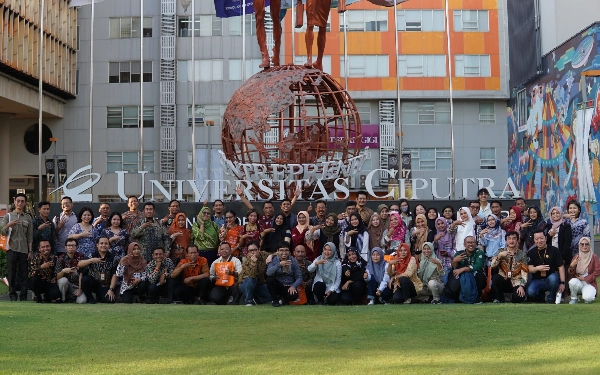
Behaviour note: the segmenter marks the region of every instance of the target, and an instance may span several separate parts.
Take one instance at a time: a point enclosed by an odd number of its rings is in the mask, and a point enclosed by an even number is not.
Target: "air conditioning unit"
[[[360,185],[360,180],[357,178],[360,176],[353,176],[355,177],[350,177],[349,180],[350,189],[358,189],[358,188]]]
[[[360,189],[365,189],[366,187],[366,175],[360,175],[355,177],[358,179],[358,185]]]

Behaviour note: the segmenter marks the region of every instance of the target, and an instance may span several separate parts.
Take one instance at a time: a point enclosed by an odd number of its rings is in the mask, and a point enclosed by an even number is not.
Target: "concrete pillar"
[[[10,126],[9,121],[13,116],[10,114],[0,113],[0,203],[5,204],[12,203],[9,192],[10,166]]]

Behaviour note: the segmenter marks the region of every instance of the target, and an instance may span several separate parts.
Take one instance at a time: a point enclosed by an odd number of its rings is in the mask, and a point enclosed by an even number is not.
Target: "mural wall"
[[[600,23],[596,23],[543,58],[541,76],[513,90],[507,116],[509,144],[508,161],[509,174],[526,199],[540,199],[543,213],[547,214],[554,205],[564,209],[567,201],[574,198],[586,203],[583,209],[594,214],[598,213],[597,201],[600,196],[600,109],[598,105],[600,97],[600,77],[583,77],[581,72],[600,73]],[[600,224],[597,219],[594,226],[595,234],[599,233]],[[584,104],[584,94],[582,87],[588,102]]]

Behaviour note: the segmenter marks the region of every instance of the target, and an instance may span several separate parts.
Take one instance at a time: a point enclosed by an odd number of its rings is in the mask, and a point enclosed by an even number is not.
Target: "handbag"
[[[229,287],[235,284],[235,277],[226,273],[227,270],[232,271],[234,270],[234,266],[233,262],[220,262],[215,264],[215,271],[219,278],[214,285],[217,286]]]
[[[298,293],[298,298],[294,301],[290,301],[289,304],[292,305],[303,305],[307,303],[307,298],[306,293],[304,287],[303,288],[300,284],[297,289]]]
[[[6,235],[0,235],[0,250],[2,250],[6,252],[9,250],[9,243],[12,230],[12,228],[9,228]],[[8,222],[6,223],[10,222],[10,212],[8,215]]]

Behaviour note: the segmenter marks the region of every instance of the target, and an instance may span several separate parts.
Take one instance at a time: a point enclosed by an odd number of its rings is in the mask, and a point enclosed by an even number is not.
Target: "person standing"
[[[360,216],[364,224],[365,223],[369,223],[370,219],[374,212],[374,211],[366,206],[367,200],[368,195],[366,191],[357,191],[356,206],[356,211]]]
[[[139,206],[139,199],[135,196],[129,196],[127,203],[130,210],[122,214],[123,226],[127,231],[130,235],[132,231],[139,222],[144,220],[144,213],[138,210]]]
[[[27,295],[28,260],[32,258],[33,224],[31,218],[24,211],[27,199],[26,195],[22,193],[18,193],[14,199],[15,210],[5,215],[0,222],[0,233],[7,236],[10,231],[9,247],[6,256],[9,285],[9,296],[11,301],[17,301],[17,283],[20,286],[19,297],[21,301],[27,301]]]
[[[199,248],[199,256],[203,257],[207,259],[208,264],[212,264],[218,256],[219,233],[219,229],[216,223],[211,220],[211,212],[208,207],[204,206],[200,211],[195,222],[192,226],[192,242]]]
[[[111,208],[109,204],[105,202],[100,204],[99,210],[100,216],[93,219],[92,224],[96,230],[97,233],[101,233],[107,228],[111,226],[110,220],[109,220],[111,213]]]
[[[169,214],[164,217],[165,218],[161,219],[161,223],[164,227],[168,229],[170,227],[171,227],[173,222],[176,221],[176,215],[179,213],[180,209],[180,204],[178,200],[174,199],[169,202],[169,204],[168,208]]]
[[[146,202],[144,206],[144,221],[139,222],[138,226],[131,232],[130,237],[132,243],[135,242],[141,247],[142,252],[142,256],[147,263],[152,259],[152,253],[154,249],[160,247],[164,249],[170,249],[171,240],[165,228],[163,227],[158,219],[154,218],[155,208],[154,204],[151,202]]]
[[[49,218],[50,208],[50,203],[46,201],[38,202],[38,216],[33,221],[33,239],[32,250],[35,255],[40,250],[38,249],[40,241],[48,241],[50,244],[52,253],[56,255],[56,231],[52,222]]]
[[[64,196],[61,201],[62,212],[59,217],[54,218],[54,223],[57,234],[56,245],[56,254],[60,256],[62,254],[66,252],[65,246],[65,242],[69,235],[71,229],[77,222],[77,217],[73,210],[73,205],[72,200],[69,196]]]

